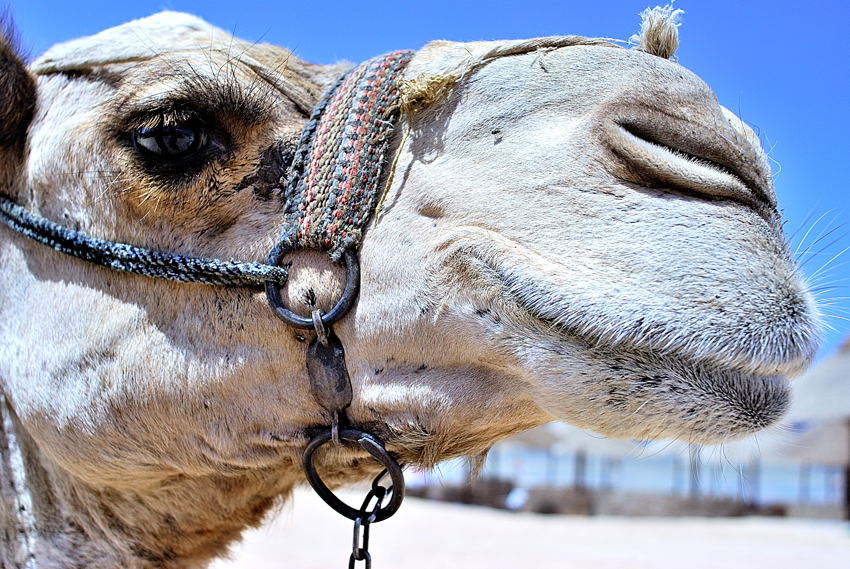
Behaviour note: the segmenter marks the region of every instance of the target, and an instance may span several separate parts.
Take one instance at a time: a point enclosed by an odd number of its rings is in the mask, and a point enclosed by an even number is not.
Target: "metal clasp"
[[[310,381],[310,389],[317,402],[325,409],[331,413],[331,435],[335,444],[341,444],[339,433],[342,424],[346,423],[345,410],[351,403],[353,395],[352,388],[345,360],[345,353],[342,343],[330,327],[353,306],[359,291],[360,279],[359,263],[356,254],[351,248],[344,252],[343,258],[346,269],[346,282],[342,295],[334,307],[326,315],[319,309],[313,309],[310,319],[299,316],[287,308],[281,298],[280,292],[281,286],[271,282],[265,283],[268,302],[276,315],[289,325],[298,328],[315,330],[316,336],[309,344],[306,356],[306,365]],[[278,265],[283,257],[281,253],[269,259],[270,263]]]
[[[342,343],[330,327],[325,328],[321,321],[320,311],[314,311],[314,317],[317,322],[317,335],[308,346],[306,354],[306,365],[310,382],[311,391],[317,402],[325,409],[333,414],[339,415],[351,404],[353,395],[350,379],[345,360],[345,353]]]
[[[403,501],[405,484],[402,467],[386,449],[381,441],[369,434],[352,428],[344,428],[338,433],[343,442],[355,443],[365,450],[385,468],[373,481],[368,499],[381,495],[379,506],[374,513],[374,522],[380,522],[392,516],[398,509]],[[331,430],[327,429],[315,436],[307,446],[301,461],[308,481],[314,490],[329,506],[342,515],[352,520],[362,517],[362,509],[357,509],[340,500],[324,483],[315,468],[314,457],[317,450],[332,440]],[[390,479],[390,485],[384,487],[381,483],[387,474]],[[387,503],[382,505],[387,496],[389,496]]]
[[[336,322],[349,311],[355,302],[359,293],[360,281],[360,267],[356,252],[352,249],[345,249],[342,258],[346,271],[346,282],[342,293],[336,304],[328,313],[321,316],[321,322],[327,328]],[[282,286],[275,282],[267,281],[265,285],[266,294],[269,305],[277,316],[289,325],[299,329],[314,329],[314,324],[313,318],[306,318],[298,315],[291,311],[283,302],[280,294]],[[284,254],[281,250],[279,254],[269,257],[268,263],[279,267]]]
[[[353,569],[358,561],[365,561],[365,569],[371,569],[371,556],[368,550],[370,525],[393,516],[403,502],[405,485],[402,468],[379,439],[368,433],[349,427],[345,410],[351,403],[353,395],[350,377],[347,370],[343,345],[332,329],[332,325],[352,307],[359,291],[360,271],[356,253],[350,249],[345,251],[343,257],[346,269],[346,283],[342,294],[336,305],[326,315],[319,309],[313,310],[309,319],[293,313],[284,305],[280,294],[281,286],[271,282],[266,283],[267,299],[275,314],[290,326],[302,329],[313,329],[316,335],[307,347],[306,364],[312,393],[317,402],[332,415],[331,426],[323,430],[309,442],[302,457],[302,464],[308,481],[318,495],[335,511],[354,521],[352,551],[349,560],[349,569]],[[350,506],[338,498],[324,483],[316,470],[314,462],[315,451],[330,441],[338,445],[345,443],[357,443],[385,468],[372,482],[372,486],[359,510]],[[283,253],[276,251],[270,255],[269,264],[280,265]],[[390,486],[380,484],[387,474],[390,479]],[[376,503],[369,509],[372,499]]]

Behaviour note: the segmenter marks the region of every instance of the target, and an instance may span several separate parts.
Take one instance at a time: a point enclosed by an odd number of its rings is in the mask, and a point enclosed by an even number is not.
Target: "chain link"
[[[371,556],[368,550],[369,544],[370,528],[382,507],[385,499],[392,491],[392,485],[388,488],[379,484],[387,472],[384,471],[373,480],[372,487],[367,494],[359,511],[361,515],[354,520],[352,551],[349,560],[348,569],[354,569],[358,561],[363,561],[365,569],[371,569]],[[369,507],[374,498],[374,506]]]

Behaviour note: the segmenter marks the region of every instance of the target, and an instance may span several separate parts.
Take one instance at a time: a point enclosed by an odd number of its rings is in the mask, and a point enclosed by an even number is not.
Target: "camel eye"
[[[190,156],[199,150],[205,142],[206,136],[204,129],[200,125],[182,124],[175,125],[162,125],[151,127],[142,127],[135,130],[132,136],[134,145],[137,150],[148,157],[169,160],[181,159]]]

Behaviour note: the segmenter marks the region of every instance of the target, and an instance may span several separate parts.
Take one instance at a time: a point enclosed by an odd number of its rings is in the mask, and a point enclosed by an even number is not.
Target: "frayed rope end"
[[[681,9],[675,9],[672,4],[647,8],[640,13],[642,19],[640,33],[632,36],[629,41],[635,45],[635,49],[666,59],[673,58],[679,44],[678,31],[681,16],[685,11]]]
[[[457,75],[433,75],[422,74],[411,80],[402,80],[400,84],[400,104],[402,111],[408,114],[428,107],[445,97],[453,89],[459,78]]]

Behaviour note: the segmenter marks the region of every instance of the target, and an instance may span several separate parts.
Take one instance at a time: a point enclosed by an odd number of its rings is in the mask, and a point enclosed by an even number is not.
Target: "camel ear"
[[[22,164],[24,147],[28,128],[34,112],[36,99],[36,91],[34,78],[27,69],[18,49],[14,31],[10,22],[0,22],[0,192],[7,193],[10,184]]]

